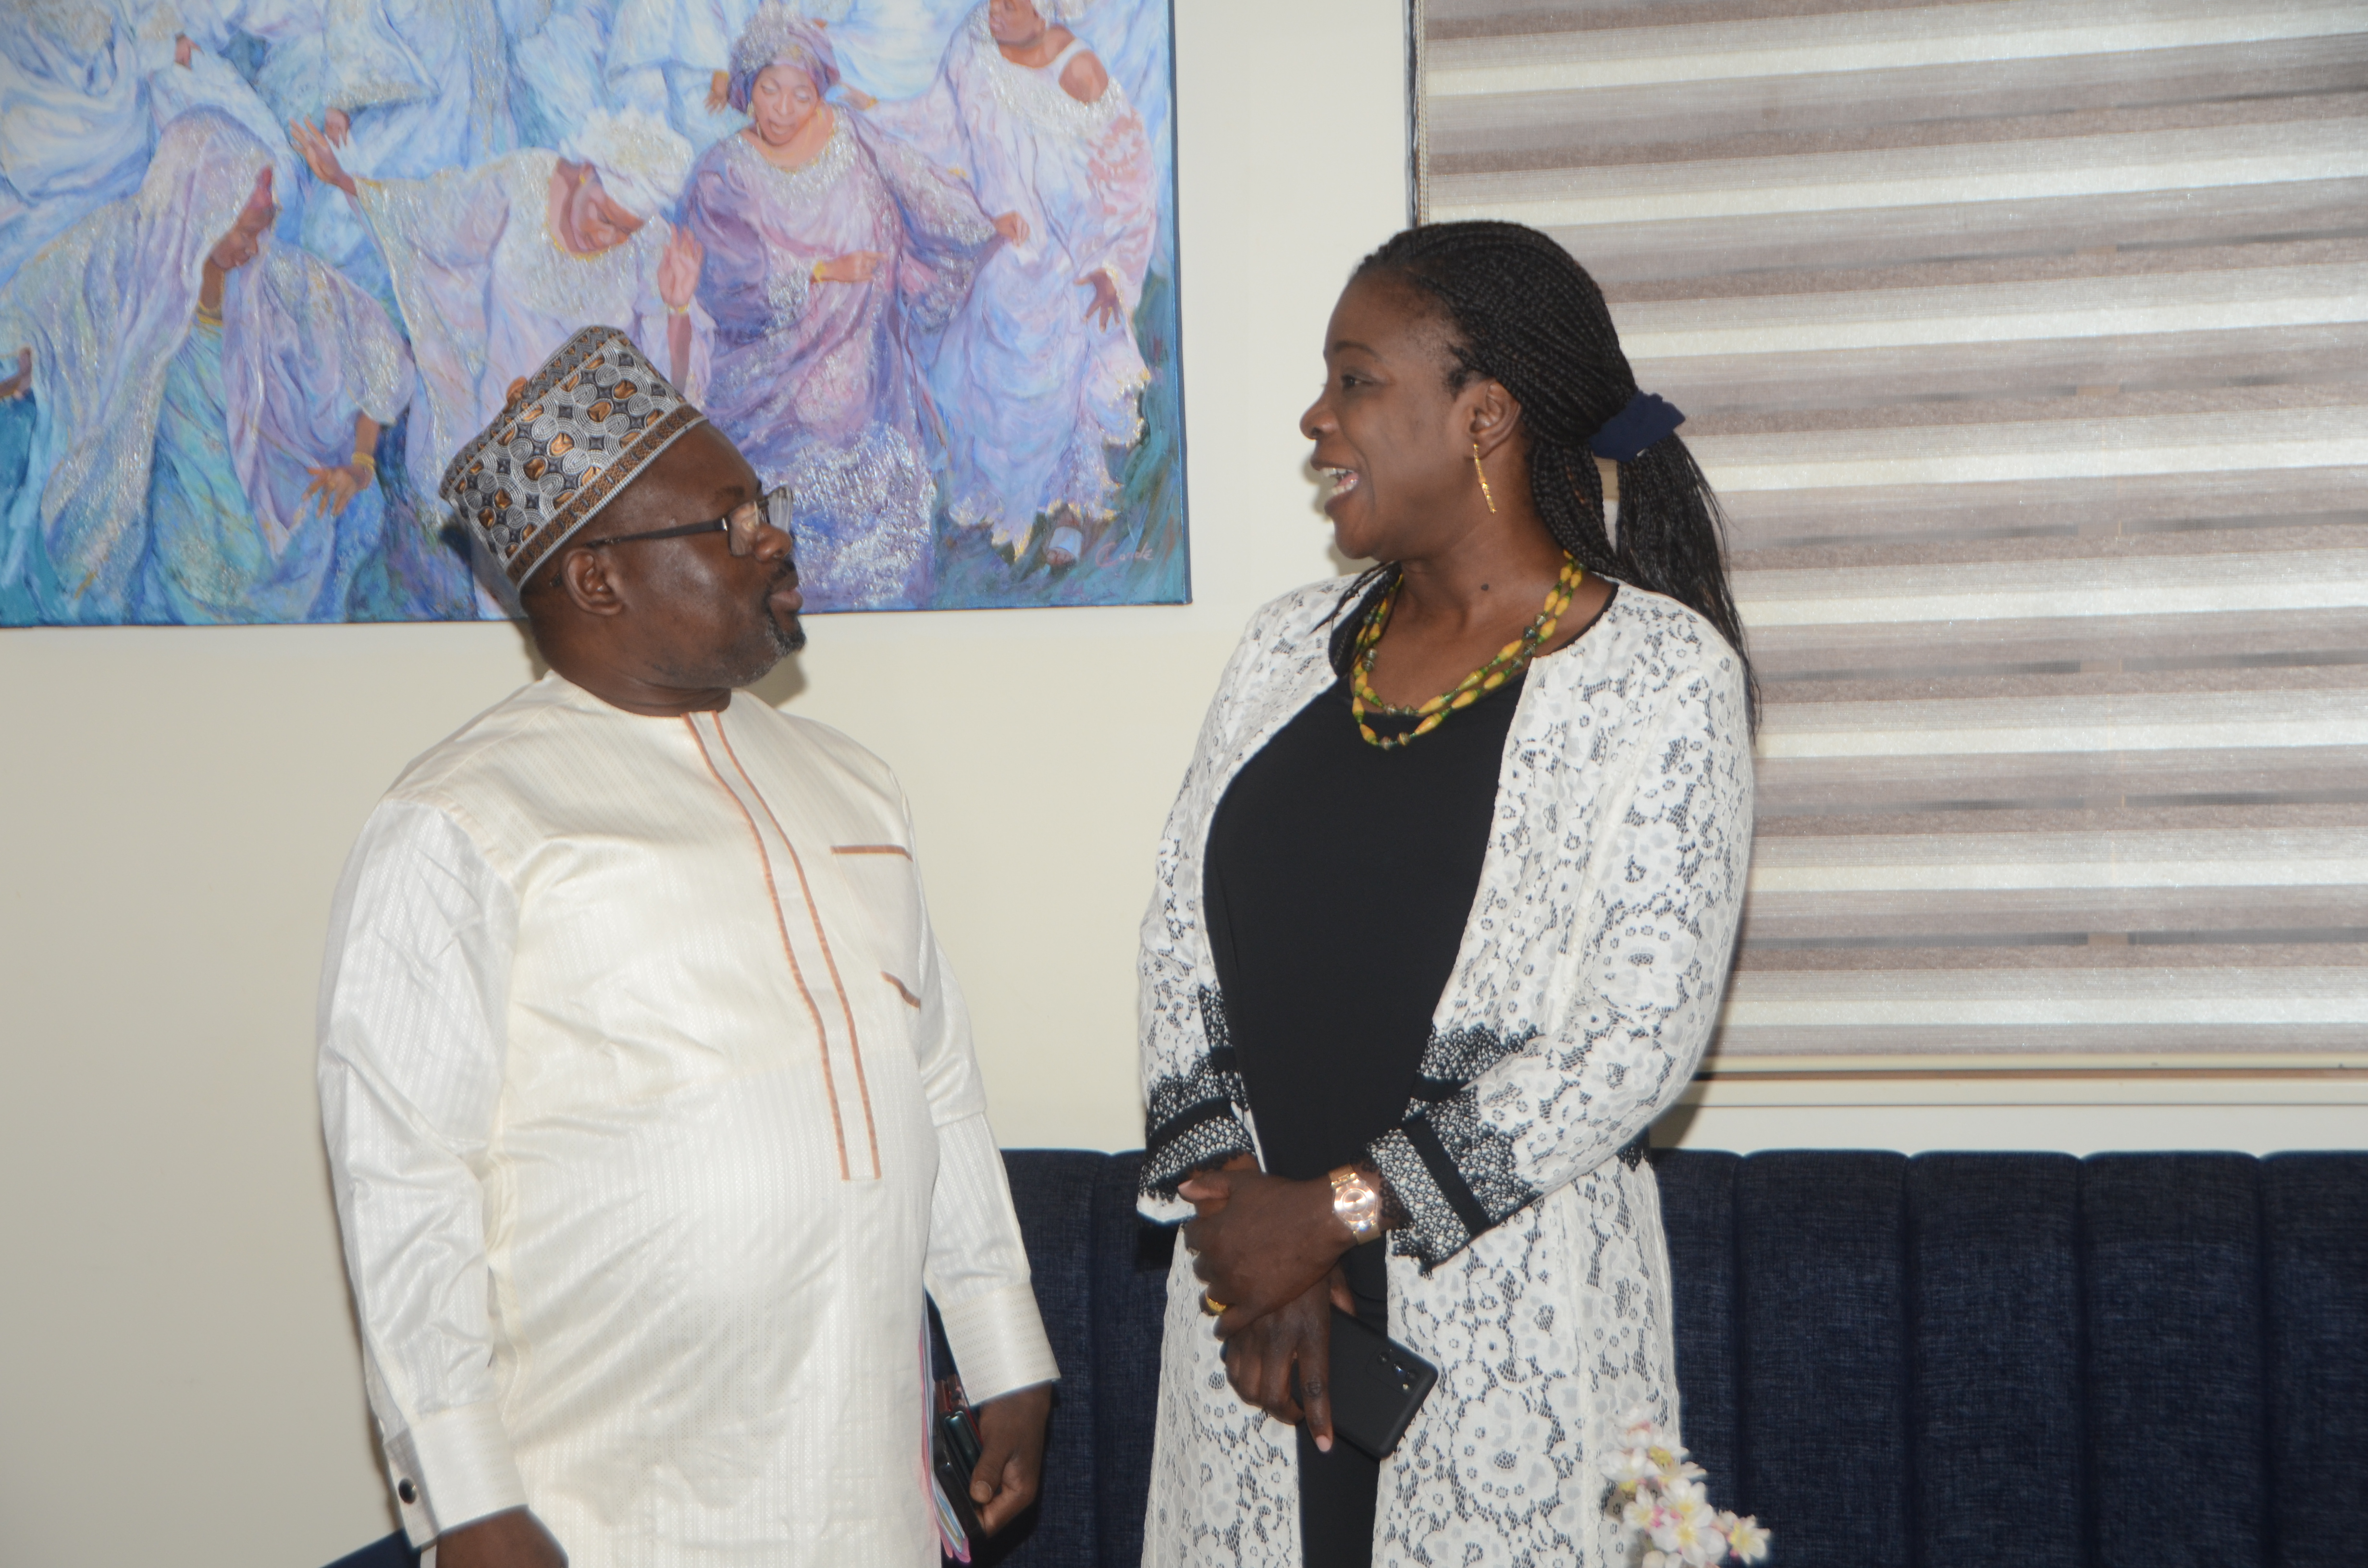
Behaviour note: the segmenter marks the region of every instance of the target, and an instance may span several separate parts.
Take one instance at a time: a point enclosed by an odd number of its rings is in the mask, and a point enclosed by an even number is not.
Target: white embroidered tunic
[[[963,1002],[928,926],[903,796],[884,765],[836,732],[737,695],[724,712],[651,719],[620,711],[550,674],[412,764],[365,826],[336,899],[321,1004],[320,1096],[372,1404],[411,1540],[527,1503],[581,1568],[675,1564],[934,1565],[939,1549],[925,1475],[924,1282],[938,1302],[969,1392],[979,1401],[1056,1377],[973,1062]]]
[[[1597,1467],[1625,1410],[1640,1405],[1676,1430],[1666,1249],[1653,1174],[1630,1147],[1692,1075],[1713,1024],[1737,924],[1748,852],[1752,785],[1743,665],[1707,621],[1669,599],[1626,586],[1587,634],[1531,665],[1507,742],[1480,883],[1402,1125],[1369,1148],[1413,1221],[1394,1234],[1389,1276],[1391,1334],[1439,1366],[1440,1380],[1381,1473],[1372,1557],[1377,1568],[1474,1563],[1611,1565],[1634,1561],[1600,1507],[1606,1485]],[[1190,1216],[1175,1186],[1193,1170],[1256,1148],[1256,1130],[1226,1029],[1201,908],[1204,850],[1213,812],[1240,767],[1336,677],[1326,653],[1345,581],[1285,595],[1257,614],[1227,668],[1160,845],[1157,888],[1143,930],[1141,1010],[1147,1131],[1143,1211],[1164,1222]],[[1144,1563],[1162,1568],[1294,1568],[1300,1554],[1296,1438],[1233,1392],[1185,1248],[1171,1273]]]

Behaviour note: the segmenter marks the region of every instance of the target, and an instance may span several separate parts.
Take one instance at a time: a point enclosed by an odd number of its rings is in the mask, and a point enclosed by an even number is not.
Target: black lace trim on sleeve
[[[1542,1196],[1517,1175],[1514,1144],[1479,1117],[1471,1081],[1534,1039],[1535,1030],[1512,1035],[1474,1026],[1434,1033],[1425,1049],[1406,1119],[1395,1131],[1376,1142],[1370,1152],[1410,1222],[1394,1234],[1393,1251],[1417,1258],[1427,1272]]]
[[[1220,995],[1212,987],[1198,994],[1208,1050],[1187,1072],[1161,1078],[1151,1086],[1146,1108],[1146,1147],[1140,1189],[1147,1196],[1173,1199],[1178,1186],[1195,1170],[1219,1165],[1236,1154],[1253,1152],[1253,1144],[1238,1109],[1245,1096]]]

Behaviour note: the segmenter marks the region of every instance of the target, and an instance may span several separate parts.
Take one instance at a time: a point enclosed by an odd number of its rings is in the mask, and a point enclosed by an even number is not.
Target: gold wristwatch
[[[1333,1212],[1347,1227],[1359,1244],[1374,1239],[1382,1233],[1383,1203],[1381,1192],[1369,1176],[1353,1165],[1343,1165],[1327,1174],[1333,1191]]]

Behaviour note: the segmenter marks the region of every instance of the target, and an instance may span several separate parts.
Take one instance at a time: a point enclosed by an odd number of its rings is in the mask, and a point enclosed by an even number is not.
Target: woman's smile
[[[1329,488],[1322,505],[1328,514],[1339,500],[1357,490],[1360,483],[1360,475],[1355,468],[1318,464],[1317,469],[1328,483]]]

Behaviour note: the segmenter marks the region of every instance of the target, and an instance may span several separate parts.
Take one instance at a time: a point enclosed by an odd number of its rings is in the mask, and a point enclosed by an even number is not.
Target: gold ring
[[[1202,1297],[1202,1307],[1205,1314],[1218,1317],[1229,1309],[1227,1304],[1218,1301],[1210,1294],[1204,1290]]]

